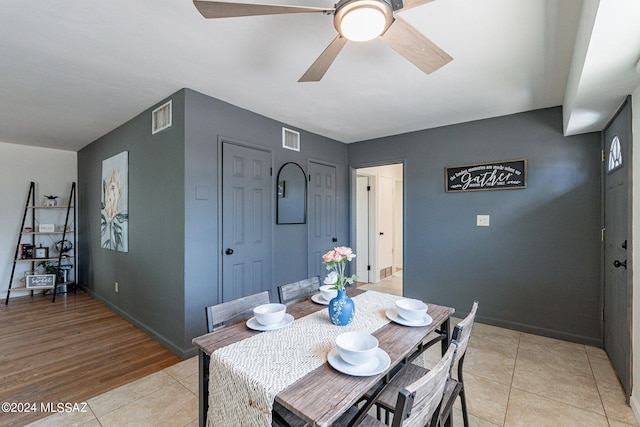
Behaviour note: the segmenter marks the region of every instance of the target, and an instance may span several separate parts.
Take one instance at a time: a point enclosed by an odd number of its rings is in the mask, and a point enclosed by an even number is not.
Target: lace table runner
[[[385,314],[386,309],[393,308],[395,301],[400,297],[373,291],[368,291],[353,298],[356,309],[356,314],[352,323],[346,326],[338,326],[331,324],[326,308],[296,320],[289,326],[279,330],[264,332],[220,349],[211,354],[209,389],[209,409],[206,424],[211,427],[229,426],[270,427],[272,418],[271,413],[275,396],[290,385],[310,372],[327,362],[327,354],[334,346],[335,338],[342,333],[352,331],[361,331],[372,333],[389,322]]]

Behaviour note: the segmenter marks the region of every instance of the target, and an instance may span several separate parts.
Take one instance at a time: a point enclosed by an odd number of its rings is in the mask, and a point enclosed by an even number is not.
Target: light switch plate
[[[477,226],[482,226],[489,227],[490,225],[490,215],[477,215]]]
[[[196,188],[196,200],[208,200],[209,198],[209,187],[207,186],[197,185]]]

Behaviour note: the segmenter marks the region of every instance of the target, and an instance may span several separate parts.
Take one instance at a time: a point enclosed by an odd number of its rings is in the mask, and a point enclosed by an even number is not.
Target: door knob
[[[338,241],[338,238],[337,237],[333,237],[332,239],[332,243],[333,241],[334,243]]]
[[[621,262],[619,260],[615,260],[613,263],[614,267],[618,268],[622,266],[623,267],[626,269],[627,267],[627,261],[625,260]]]
[[[233,249],[229,248],[227,248],[225,252],[228,255],[230,255],[234,253]]]

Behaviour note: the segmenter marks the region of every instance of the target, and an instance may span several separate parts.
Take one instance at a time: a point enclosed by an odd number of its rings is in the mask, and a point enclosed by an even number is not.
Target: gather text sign
[[[445,167],[445,188],[447,192],[455,192],[510,189],[517,189],[526,188],[526,159],[519,159],[514,160]]]

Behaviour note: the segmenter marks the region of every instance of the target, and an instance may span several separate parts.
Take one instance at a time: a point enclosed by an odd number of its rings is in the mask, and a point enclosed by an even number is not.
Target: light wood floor
[[[148,336],[92,297],[79,290],[76,296],[72,293],[58,298],[52,304],[51,299],[40,295],[12,298],[8,305],[0,304],[0,402],[35,403],[39,409],[41,402],[68,403],[81,402],[177,363],[181,360]],[[0,425],[24,425],[49,415],[38,411],[34,413],[0,413]]]

